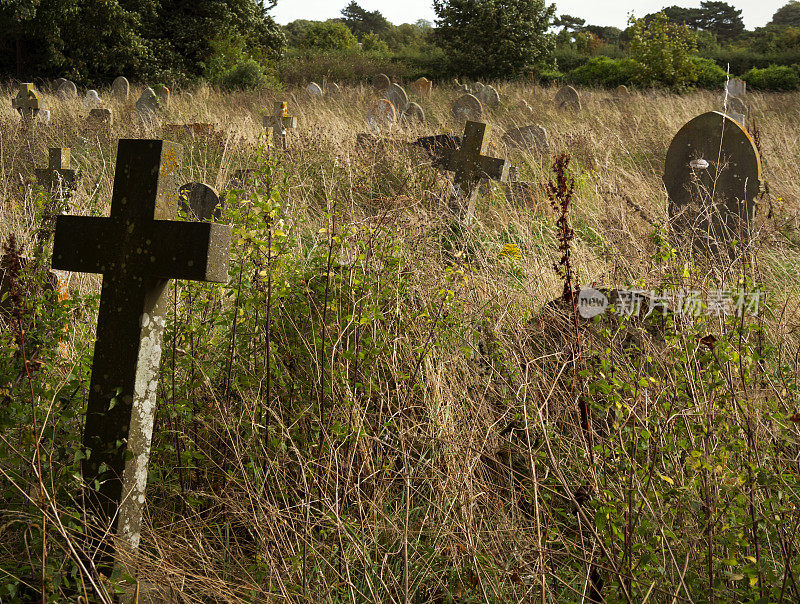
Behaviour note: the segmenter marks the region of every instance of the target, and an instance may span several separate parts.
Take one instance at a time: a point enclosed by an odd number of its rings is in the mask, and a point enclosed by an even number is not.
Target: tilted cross
[[[276,102],[274,108],[274,115],[268,116],[264,116],[263,123],[264,126],[273,130],[273,145],[282,149],[286,149],[286,139],[287,129],[293,129],[297,127],[297,118],[288,115],[287,102]]]
[[[35,169],[36,178],[38,183],[51,193],[58,193],[59,197],[64,198],[68,193],[74,189],[76,178],[76,170],[70,169],[71,157],[71,152],[70,148],[49,148],[49,156],[48,167],[41,169]]]
[[[36,116],[40,109],[39,97],[32,83],[21,83],[19,86],[19,91],[16,98],[12,99],[12,108],[16,109],[25,120],[29,120]]]
[[[455,193],[450,201],[450,211],[463,220],[469,220],[473,213],[475,199],[480,181],[485,178],[489,178],[505,182],[508,177],[509,166],[506,160],[486,156],[491,125],[467,120],[462,145],[459,149],[445,151],[444,170],[454,171],[454,181]]]
[[[83,441],[89,455],[82,462],[82,474],[88,485],[87,509],[100,533],[87,529],[89,546],[85,551],[98,551],[98,567],[108,571],[113,565],[113,548],[101,535],[108,526],[115,528],[122,546],[133,555],[138,547],[154,418],[168,279],[172,278],[226,283],[231,230],[229,226],[210,223],[172,221],[178,204],[174,186],[181,147],[161,140],[119,140],[110,218],[58,216],[53,251],[53,269],[103,274],[96,339]]]

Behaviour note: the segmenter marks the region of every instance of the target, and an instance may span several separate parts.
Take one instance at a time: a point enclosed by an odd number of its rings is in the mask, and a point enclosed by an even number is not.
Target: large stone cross
[[[49,156],[48,167],[41,169],[35,169],[36,181],[46,189],[49,193],[57,193],[61,199],[65,197],[75,188],[76,170],[70,169],[71,157],[71,152],[70,148],[49,148]]]
[[[174,184],[177,175],[180,147],[160,140],[119,140],[110,216],[105,218],[62,215],[57,218],[52,268],[70,271],[103,274],[95,348],[83,441],[88,456],[82,460],[82,475],[88,486],[86,498],[91,527],[87,527],[90,552],[97,551],[96,565],[107,572],[114,566],[114,547],[103,538],[103,531],[115,528],[119,544],[133,556],[138,548],[154,418],[168,279],[226,282],[231,231],[227,225],[169,220],[176,215],[177,199]]]
[[[454,183],[455,193],[450,201],[450,209],[452,213],[456,214],[463,220],[469,220],[473,213],[475,199],[480,181],[485,178],[490,178],[505,182],[508,177],[509,166],[506,160],[490,157],[486,155],[492,126],[482,123],[467,121],[461,148],[447,151],[444,163],[445,170],[454,172]]]
[[[283,149],[286,149],[286,139],[287,129],[293,129],[297,127],[297,118],[288,115],[287,102],[276,102],[274,108],[274,114],[270,116],[264,116],[263,123],[264,126],[273,130],[273,146]]]
[[[40,104],[39,97],[32,83],[21,83],[19,86],[19,91],[16,98],[12,99],[12,108],[16,109],[25,120],[32,120],[38,113],[40,109]]]

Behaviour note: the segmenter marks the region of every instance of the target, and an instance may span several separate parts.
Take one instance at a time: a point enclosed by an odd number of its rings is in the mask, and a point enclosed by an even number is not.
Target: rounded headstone
[[[486,107],[493,108],[497,107],[500,102],[500,96],[496,89],[493,86],[489,85],[483,87],[477,95],[482,104]]]
[[[512,147],[522,149],[526,151],[540,153],[547,152],[549,145],[548,135],[546,129],[539,125],[533,125],[520,128],[516,128],[505,132],[501,140],[505,144]]]
[[[366,121],[367,125],[372,131],[376,131],[382,128],[390,128],[397,120],[397,113],[393,104],[385,98],[381,98],[375,102],[369,111],[366,117]]]
[[[83,104],[85,108],[93,109],[102,105],[103,101],[96,90],[90,89],[92,90],[88,90],[83,100]]]
[[[160,105],[162,109],[166,109],[169,105],[171,95],[170,91],[168,87],[164,85],[157,85],[153,90],[159,101]]]
[[[396,83],[393,84],[384,92],[383,97],[390,101],[394,106],[398,112],[402,113],[408,105],[408,96],[403,87]]]
[[[580,110],[581,106],[580,97],[576,89],[571,86],[566,85],[558,91],[555,97],[555,102],[558,108],[563,109],[565,108],[575,110]]]
[[[57,91],[60,86],[65,82],[68,81],[64,78],[58,78],[52,83],[51,90],[56,91]]]
[[[306,86],[306,91],[309,95],[317,97],[323,96],[323,90],[316,82],[312,82]]]
[[[389,89],[391,85],[391,79],[385,74],[381,73],[374,76],[373,81],[373,89],[378,95]]]
[[[693,119],[683,126],[675,136],[667,152],[663,180],[670,198],[669,209],[670,220],[676,232],[690,237],[695,246],[706,248],[710,242],[724,242],[732,239],[745,240],[755,211],[755,200],[762,184],[761,162],[755,143],[748,133],[734,120],[719,112],[708,112]]]
[[[424,77],[419,77],[414,83],[414,89],[417,95],[423,98],[426,98],[430,96],[432,89],[433,82]]]
[[[628,98],[631,96],[628,88],[624,85],[619,85],[615,90],[615,97],[622,99]]]
[[[187,91],[183,91],[180,96],[182,101],[187,104],[191,104],[193,102],[194,98],[192,93]]]
[[[478,98],[470,94],[466,94],[459,98],[453,105],[451,111],[452,117],[457,121],[480,121],[483,117],[483,107]]]
[[[159,108],[159,99],[153,89],[148,87],[144,89],[141,95],[135,104],[138,117],[144,124],[152,120]]]
[[[112,96],[117,100],[122,102],[127,101],[129,95],[130,87],[128,80],[123,76],[119,76],[114,81],[112,85]]]
[[[417,125],[425,123],[425,114],[423,108],[415,102],[410,102],[402,114],[402,120],[405,124],[412,125]]]
[[[196,183],[192,182],[184,185],[179,189],[179,208],[187,213],[187,219],[191,221],[218,219],[221,215],[220,199],[218,193],[211,187],[203,183]]]
[[[340,94],[341,90],[339,85],[336,82],[328,84],[327,89],[327,93],[328,95],[332,95],[334,96]]]
[[[72,81],[66,80],[62,82],[57,91],[57,95],[62,99],[66,100],[73,99],[77,97],[77,87]]]

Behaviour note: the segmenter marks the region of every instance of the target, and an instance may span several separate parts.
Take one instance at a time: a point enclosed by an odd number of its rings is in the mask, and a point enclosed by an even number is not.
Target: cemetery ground
[[[344,88],[336,96],[226,94],[200,89],[189,99],[175,95],[165,114],[142,128],[133,107],[99,91],[115,114],[111,129],[87,124],[83,104],[41,92],[52,119],[26,127],[7,102],[0,109],[0,235],[7,257],[22,256],[22,271],[0,307],[0,602],[104,600],[137,580],[142,602],[304,602],[578,602],[788,602],[800,600],[800,387],[797,382],[800,314],[800,129],[795,121],[797,94],[751,95],[748,126],[760,149],[767,187],[758,200],[751,240],[732,257],[711,259],[671,239],[662,174],[669,144],[684,122],[721,106],[720,93],[635,92],[622,102],[610,102],[608,91],[582,90],[579,112],[555,107],[555,89],[498,83],[502,103],[484,116],[495,128],[488,152],[520,168],[514,184],[483,183],[470,225],[455,224],[448,212],[451,175],[434,168],[424,150],[404,144],[421,136],[464,132],[449,114],[457,89],[438,85],[422,104],[427,122],[356,143],[375,95],[371,88]],[[99,274],[50,272],[55,215],[108,216],[120,138],[166,138],[183,147],[178,183],[204,182],[222,193],[221,221],[233,227],[227,284],[170,281],[144,523],[137,558],[112,579],[90,571],[81,501],[81,446],[100,290]],[[572,286],[634,287],[649,291],[763,291],[757,317],[715,314],[579,319],[563,297],[563,249],[568,249]],[[70,148],[77,190],[65,200],[30,181],[53,147]],[[262,119],[282,99],[299,126],[287,134],[286,149],[268,149]],[[549,134],[549,152],[506,147],[499,140],[504,130],[541,123]],[[554,159],[564,152],[571,158],[562,177],[575,179],[565,224],[551,199]],[[162,124],[213,123],[210,127],[162,130]]]

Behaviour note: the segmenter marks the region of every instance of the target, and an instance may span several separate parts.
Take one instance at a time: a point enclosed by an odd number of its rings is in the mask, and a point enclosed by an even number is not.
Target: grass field
[[[800,127],[795,120],[798,94],[751,95],[750,129],[761,151],[767,190],[759,199],[751,246],[732,261],[713,261],[671,244],[662,178],[667,147],[685,121],[722,106],[722,94],[641,92],[616,105],[605,90],[583,90],[580,113],[560,112],[553,103],[555,89],[498,83],[502,104],[486,116],[495,129],[490,153],[519,166],[520,180],[532,183],[526,195],[510,199],[498,182],[483,186],[471,227],[455,230],[447,213],[450,176],[431,167],[428,156],[404,144],[420,136],[462,131],[449,115],[456,89],[436,86],[431,99],[418,99],[428,116],[424,127],[389,131],[383,143],[364,149],[355,144],[374,94],[370,88],[346,88],[336,97],[314,99],[297,89],[281,96],[196,90],[192,105],[175,96],[162,123],[213,122],[215,135],[172,138],[185,147],[180,182],[206,182],[224,194],[223,220],[235,228],[228,285],[180,282],[171,286],[144,531],[137,568],[142,588],[156,589],[175,601],[488,602],[788,602],[800,600],[800,527],[798,320]],[[86,129],[81,101],[63,102],[43,92],[52,122],[24,131],[8,102],[0,110],[0,241],[13,234],[29,258],[22,314],[24,339],[9,315],[0,314],[0,500],[0,601],[40,600],[43,574],[48,601],[63,602],[70,591],[93,590],[76,566],[83,521],[78,511],[80,443],[100,280],[96,275],[70,274],[66,299],[60,301],[45,285],[55,204],[27,180],[47,161],[47,147],[69,147],[82,178],[68,206],[70,214],[108,215],[117,138],[161,138],[161,128],[140,129],[133,106],[139,88],[125,105],[109,102],[116,119],[110,135]],[[572,267],[581,286],[714,290],[761,289],[767,302],[759,316],[577,321],[562,302],[556,213],[546,195],[555,155],[568,153],[576,190],[570,209]],[[261,115],[282,99],[300,122],[285,151],[266,149]],[[545,125],[551,142],[547,155],[505,148],[499,141],[504,129],[533,124]],[[256,168],[261,185],[246,190],[231,183],[235,170]],[[589,429],[581,428],[579,409],[588,408]]]

